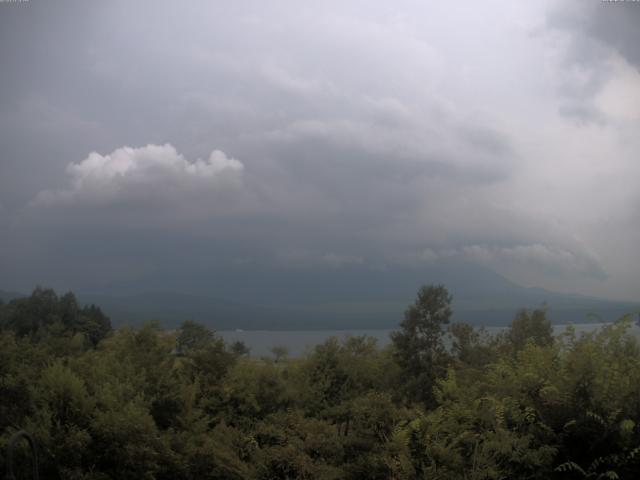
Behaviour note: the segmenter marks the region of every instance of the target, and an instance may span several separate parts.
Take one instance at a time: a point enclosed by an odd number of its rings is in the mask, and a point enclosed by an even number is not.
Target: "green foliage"
[[[479,330],[468,324],[464,323],[455,323],[450,325],[449,332],[451,340],[451,352],[455,358],[461,363],[460,367],[471,367],[480,368],[496,360],[495,352],[491,345],[491,339],[484,329]]]
[[[104,317],[97,307],[80,307],[71,293],[58,298],[53,291],[38,288],[31,297],[0,306],[0,463],[4,463],[4,448],[12,433],[23,427],[35,436],[41,453],[41,478],[82,480],[171,479],[387,479],[402,480],[425,479],[632,479],[640,475],[640,347],[627,318],[583,336],[570,329],[554,339],[544,311],[518,312],[510,328],[494,338],[463,323],[449,326],[450,344],[446,348],[442,337],[450,316],[450,297],[443,287],[423,287],[388,349],[379,349],[374,339],[363,337],[330,338],[297,359],[282,349],[274,349],[274,358],[253,358],[240,346],[228,345],[204,325],[186,321],[176,332],[164,331],[155,323],[92,335],[88,324],[100,325]],[[19,453],[18,460],[28,466],[27,457]]]
[[[526,344],[530,342],[540,346],[547,346],[553,344],[553,329],[550,321],[546,316],[546,311],[543,309],[537,309],[532,312],[523,309],[518,312],[510,327],[505,332],[506,339],[514,351],[522,350]]]
[[[421,288],[418,292],[416,302],[405,311],[405,317],[400,326],[402,330],[392,333],[391,338],[395,347],[395,358],[403,372],[404,386],[409,400],[416,401],[422,401],[428,405],[432,405],[433,399],[432,389],[436,381],[444,372],[447,359],[442,339],[444,332],[443,327],[448,324],[452,313],[451,306],[452,297],[443,285],[434,286],[429,285]]]
[[[95,347],[100,341],[108,336],[112,329],[110,321],[96,305],[90,305],[81,307],[71,291],[59,298],[52,289],[45,289],[38,286],[29,297],[11,300],[7,305],[0,305],[0,330],[12,331],[17,337],[26,337],[37,340],[65,337],[71,338],[79,334],[90,346]]]
[[[178,334],[176,342],[176,350],[179,354],[186,355],[205,349],[213,344],[215,340],[215,334],[204,325],[194,321],[188,320],[183,322],[178,330]]]

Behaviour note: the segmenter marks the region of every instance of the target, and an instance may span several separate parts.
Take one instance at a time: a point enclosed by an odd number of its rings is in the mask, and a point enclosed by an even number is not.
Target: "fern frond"
[[[618,475],[615,471],[608,471],[601,474],[596,477],[596,480],[605,479],[615,480],[619,480],[620,477]]]
[[[577,463],[570,461],[564,463],[560,465],[555,468],[555,471],[560,472],[579,472],[583,477],[587,477],[587,474]]]

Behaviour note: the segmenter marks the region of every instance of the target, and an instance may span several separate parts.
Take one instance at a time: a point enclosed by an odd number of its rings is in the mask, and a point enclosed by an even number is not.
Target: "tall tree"
[[[516,315],[510,327],[506,332],[506,340],[515,352],[522,350],[527,343],[531,342],[539,346],[550,346],[553,342],[553,329],[550,320],[546,317],[546,309],[540,308],[530,312],[525,309],[520,310]]]
[[[176,342],[176,347],[179,354],[188,355],[200,350],[202,350],[212,345],[216,339],[214,332],[209,329],[206,325],[192,320],[185,320],[178,329],[178,336]]]
[[[443,285],[425,285],[419,290],[414,304],[409,306],[405,312],[404,319],[401,323],[401,330],[392,333],[391,338],[395,347],[395,358],[404,373],[405,389],[409,400],[416,401],[421,401],[428,405],[433,403],[433,387],[437,378],[445,373],[445,364],[446,352],[442,341],[444,325],[448,324],[452,314],[451,305],[452,297]]]

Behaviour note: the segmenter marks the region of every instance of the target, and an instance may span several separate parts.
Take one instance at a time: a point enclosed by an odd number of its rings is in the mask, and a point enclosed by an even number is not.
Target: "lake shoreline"
[[[331,337],[336,337],[340,339],[351,336],[366,336],[375,338],[379,347],[386,347],[391,341],[389,335],[398,328],[393,329],[358,329],[296,330],[220,330],[216,332],[228,343],[239,341],[243,342],[250,350],[250,356],[256,357],[272,356],[271,348],[276,347],[285,347],[288,351],[290,356],[299,356]],[[592,331],[613,323],[611,322],[601,322],[597,323],[562,324],[558,323],[553,325],[554,334],[559,336],[568,326],[573,326],[577,333]],[[508,327],[502,326],[486,326],[474,328],[484,328],[488,333],[494,335]],[[634,323],[632,327],[640,333],[640,328]]]

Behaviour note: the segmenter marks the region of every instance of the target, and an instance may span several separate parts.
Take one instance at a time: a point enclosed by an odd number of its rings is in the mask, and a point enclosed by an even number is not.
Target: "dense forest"
[[[627,318],[593,332],[579,335],[570,327],[554,338],[545,310],[518,311],[509,327],[494,337],[463,323],[451,323],[451,297],[443,286],[422,286],[387,348],[381,349],[369,337],[330,338],[300,358],[289,358],[285,348],[274,348],[271,358],[253,358],[242,343],[228,345],[207,326],[187,320],[175,331],[165,331],[156,323],[114,330],[100,307],[79,305],[72,293],[59,296],[51,290],[38,288],[29,296],[0,305],[0,462],[6,463],[5,447],[13,433],[23,428],[33,435],[39,448],[41,478],[52,479],[463,479],[636,478],[640,472],[640,347]],[[16,469],[29,479],[30,460],[26,449],[16,456]]]

